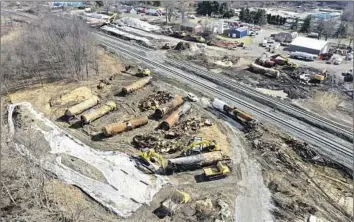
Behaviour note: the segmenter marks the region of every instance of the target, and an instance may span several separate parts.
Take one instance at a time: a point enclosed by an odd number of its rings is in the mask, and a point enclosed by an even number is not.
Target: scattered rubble
[[[166,91],[157,91],[157,92],[153,94],[148,96],[148,97],[143,99],[139,101],[138,108],[139,106],[140,111],[144,112],[144,111],[157,109],[162,104],[164,104],[168,102],[173,98],[172,94]]]

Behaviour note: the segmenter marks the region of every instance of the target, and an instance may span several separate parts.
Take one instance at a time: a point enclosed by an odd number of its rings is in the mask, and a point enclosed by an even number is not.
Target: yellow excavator
[[[203,169],[204,173],[205,176],[207,180],[212,180],[219,179],[223,178],[227,176],[231,173],[230,168],[225,164],[224,164],[220,161],[218,161],[216,165],[217,166],[208,167]]]
[[[139,159],[142,164],[143,167],[154,173],[156,173],[160,171],[165,169],[167,166],[167,161],[160,155],[153,150],[155,149],[149,149],[147,150],[143,150],[139,152]]]
[[[202,140],[202,138],[200,137],[194,137],[190,142],[188,146],[182,151],[181,156],[189,156],[201,153],[215,151],[220,150],[218,146],[215,141]]]
[[[270,57],[271,61],[273,61],[278,65],[285,65],[289,67],[294,69],[298,68],[298,65],[290,61],[289,58],[286,57],[280,54],[275,54],[277,55],[274,55]]]
[[[115,13],[109,17],[106,22],[103,23],[100,27],[111,24],[113,24],[116,19],[118,15],[119,14]]]

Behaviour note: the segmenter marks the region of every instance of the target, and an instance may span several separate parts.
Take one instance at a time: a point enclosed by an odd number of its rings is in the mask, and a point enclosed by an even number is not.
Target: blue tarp
[[[52,5],[55,6],[68,6],[75,7],[79,7],[84,5],[83,2],[52,2]]]
[[[311,15],[315,18],[323,19],[327,19],[337,17],[340,15],[337,13],[319,13]]]

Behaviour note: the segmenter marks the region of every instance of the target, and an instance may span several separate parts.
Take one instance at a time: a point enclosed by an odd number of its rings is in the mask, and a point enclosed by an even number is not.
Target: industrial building
[[[319,40],[311,38],[303,37],[296,37],[291,43],[289,47],[289,51],[294,51],[303,52],[311,54],[318,55],[323,53],[327,53],[329,49],[330,44],[327,42],[323,40]]]
[[[248,32],[248,29],[246,28],[240,27],[242,28],[232,29],[230,30],[229,35],[230,37],[235,38],[241,38],[247,36]]]
[[[203,31],[203,27],[199,24],[194,23],[186,21],[181,24],[180,28],[182,31],[186,31],[194,33],[202,33]]]

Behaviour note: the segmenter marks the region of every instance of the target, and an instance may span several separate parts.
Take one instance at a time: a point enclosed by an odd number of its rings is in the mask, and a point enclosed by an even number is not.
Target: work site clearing
[[[42,81],[40,71],[38,84],[32,84],[29,78],[12,89],[9,82],[1,98],[2,111],[1,158],[2,187],[1,218],[5,221],[221,221],[351,221],[353,217],[353,179],[351,170],[323,155],[306,142],[270,123],[256,118],[254,114],[210,94],[166,76],[163,70],[121,54],[104,44],[97,44],[94,54],[99,58],[96,65],[86,69],[86,76],[77,80],[67,79]],[[182,41],[171,33],[157,34],[159,22],[154,25],[126,16],[118,21],[126,26],[120,26],[107,23],[103,27],[105,31],[116,28],[114,36],[122,37],[124,43],[154,57],[155,61],[164,60],[167,64],[200,77],[199,70],[227,80],[237,81],[283,101],[287,101],[326,116],[351,128],[351,122],[335,114],[350,118],[349,100],[343,93],[331,86],[332,79],[327,77],[328,71],[301,65],[279,54],[252,54],[246,43],[233,50],[223,48],[225,42],[212,40],[211,47],[194,42],[202,39]],[[313,81],[316,75],[327,76],[319,81]],[[13,41],[17,37],[6,39],[6,43]],[[306,77],[304,73],[311,75],[311,80]]]

